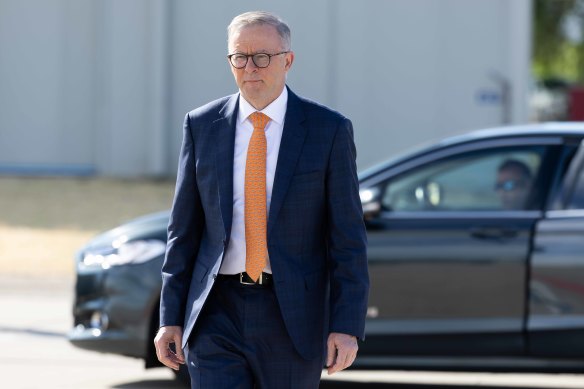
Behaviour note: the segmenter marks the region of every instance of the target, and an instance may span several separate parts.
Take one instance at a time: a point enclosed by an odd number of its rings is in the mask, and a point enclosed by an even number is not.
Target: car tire
[[[175,378],[180,382],[190,387],[191,381],[190,382],[190,377],[187,366],[185,365],[180,365],[179,369],[178,371],[173,369],[172,370],[175,375]]]

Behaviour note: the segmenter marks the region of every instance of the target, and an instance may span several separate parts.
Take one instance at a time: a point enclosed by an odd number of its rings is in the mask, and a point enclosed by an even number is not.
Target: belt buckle
[[[247,282],[243,280],[244,272],[241,272],[240,275],[240,283],[246,285],[255,285],[256,283],[257,282]],[[261,284],[262,279],[262,275],[260,274],[259,282],[258,283]]]

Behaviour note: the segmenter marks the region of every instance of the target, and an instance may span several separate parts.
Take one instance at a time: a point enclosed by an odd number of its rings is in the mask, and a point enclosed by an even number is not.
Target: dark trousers
[[[318,388],[325,355],[312,360],[305,360],[296,351],[286,330],[273,288],[255,285],[243,285],[235,280],[222,280],[218,278],[188,341],[186,357],[192,387],[197,389],[244,388],[278,389],[283,388],[303,389]]]

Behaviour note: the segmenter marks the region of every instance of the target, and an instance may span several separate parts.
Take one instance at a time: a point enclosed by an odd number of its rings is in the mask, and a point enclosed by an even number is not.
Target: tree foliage
[[[568,18],[572,18],[572,22],[576,23],[581,32],[584,25],[584,0],[534,0],[533,29],[533,68],[536,75],[541,78],[558,77],[584,82],[584,43],[582,39],[574,40],[567,32],[566,23]]]

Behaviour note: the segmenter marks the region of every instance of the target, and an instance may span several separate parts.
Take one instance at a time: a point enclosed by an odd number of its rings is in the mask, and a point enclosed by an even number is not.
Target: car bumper
[[[75,346],[83,349],[105,353],[111,353],[134,357],[143,358],[146,352],[144,339],[134,339],[125,332],[113,330],[103,332],[97,329],[87,328],[79,326],[71,330],[68,334],[69,341]]]
[[[154,277],[159,276],[160,261],[153,261],[148,263],[137,265],[118,266],[103,270],[88,272],[78,272],[75,290],[75,299],[73,309],[74,324],[72,330],[68,334],[69,341],[75,346],[83,349],[141,358],[146,358],[148,354],[149,336],[158,305],[159,285],[160,281]]]

